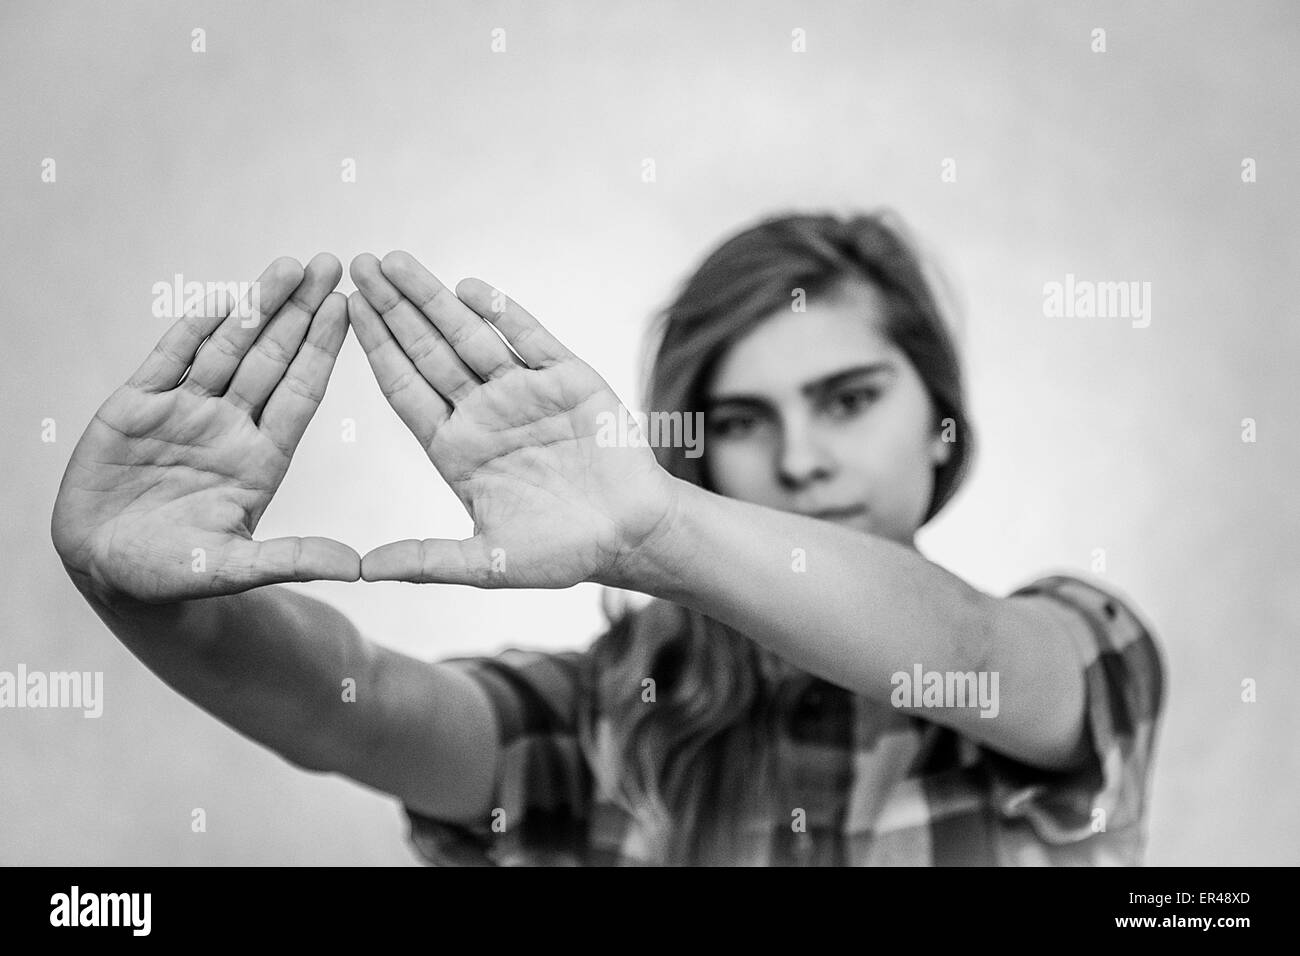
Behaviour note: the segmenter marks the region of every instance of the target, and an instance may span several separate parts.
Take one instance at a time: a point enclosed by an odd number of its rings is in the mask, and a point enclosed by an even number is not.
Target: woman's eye
[[[710,429],[717,437],[728,438],[744,437],[759,423],[754,416],[744,415],[731,415],[729,416],[715,418],[709,423]]]
[[[840,417],[849,417],[857,414],[879,395],[875,389],[863,388],[842,391],[834,395],[828,404],[832,415]]]

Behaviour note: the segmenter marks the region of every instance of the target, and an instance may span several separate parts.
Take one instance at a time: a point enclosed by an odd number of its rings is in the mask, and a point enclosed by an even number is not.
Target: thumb
[[[354,549],[333,539],[322,537],[283,537],[262,541],[247,541],[241,550],[246,553],[235,556],[247,560],[248,573],[254,587],[270,584],[320,580],[357,581],[361,575],[361,558]]]
[[[413,583],[435,583],[462,584],[485,588],[505,584],[504,565],[496,559],[502,549],[490,549],[484,536],[475,536],[464,540],[440,539],[408,539],[383,545],[367,553],[361,561],[361,578],[367,581],[403,581]]]

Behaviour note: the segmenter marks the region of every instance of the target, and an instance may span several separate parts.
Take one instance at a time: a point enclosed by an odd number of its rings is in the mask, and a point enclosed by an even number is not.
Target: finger
[[[281,257],[272,262],[240,301],[237,308],[225,320],[199,350],[184,386],[203,394],[219,395],[224,392],[241,361],[269,316],[273,315],[297,288],[304,275],[303,267],[291,257]]]
[[[136,371],[127,381],[129,386],[153,392],[165,391],[175,387],[191,364],[201,344],[226,317],[234,303],[224,290],[218,290],[208,295],[201,306],[193,307],[170,327]]]
[[[361,576],[364,581],[404,581],[414,583],[445,583],[487,587],[495,580],[486,540],[477,536],[462,541],[446,539],[405,540],[386,544],[367,553],[361,560]]]
[[[316,311],[304,342],[266,402],[258,427],[288,456],[292,455],[324,395],[327,384],[348,328],[346,298],[340,293],[330,293]]]
[[[240,363],[224,396],[226,400],[247,412],[256,420],[269,397],[281,381],[298,351],[318,309],[341,278],[342,268],[337,258],[327,253],[320,253],[309,262],[302,281],[268,323]]]
[[[452,409],[424,378],[399,346],[390,331],[359,290],[348,297],[347,308],[349,320],[386,399],[423,447],[428,449],[438,428],[450,415]]]
[[[247,567],[252,587],[271,584],[320,580],[355,581],[360,579],[361,561],[356,551],[350,547],[332,539],[321,537],[283,537],[264,541],[245,541],[231,552],[232,560]]]
[[[483,319],[452,294],[440,281],[411,255],[402,251],[389,252],[380,265],[383,273],[397,288],[437,329],[447,343],[476,374],[485,381],[524,367],[521,361]]]
[[[383,273],[379,261],[373,255],[363,254],[353,259],[351,275],[358,288],[391,331],[397,342],[428,383],[452,404],[462,400],[467,393],[480,385],[481,381],[461,359],[433,325],[401,293]]]
[[[466,278],[457,285],[456,294],[459,299],[502,332],[510,346],[532,368],[539,369],[573,357],[572,353],[527,311],[490,285],[476,278]]]

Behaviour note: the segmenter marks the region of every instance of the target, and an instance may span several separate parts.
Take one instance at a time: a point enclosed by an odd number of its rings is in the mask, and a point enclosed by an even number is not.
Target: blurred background
[[[1297,317],[1300,12],[1292,3],[681,3],[614,6],[597,2],[44,4],[25,0],[0,6],[0,272],[5,296],[3,362],[0,669],[104,671],[105,705],[98,721],[69,710],[0,710],[0,864],[416,864],[397,802],[344,779],[300,772],[174,694],[121,647],[69,583],[48,539],[50,508],[72,447],[99,404],[129,375],[170,322],[152,316],[154,282],[253,280],[273,257],[411,250],[448,283],[476,274],[515,297],[607,378],[630,407],[641,407],[641,349],[649,317],[718,240],[772,211],[895,208],[949,279],[980,445],[972,480],[917,542],[929,558],[996,595],[1051,569],[1089,573],[1131,599],[1155,630],[1169,664],[1169,699],[1158,739],[1146,860],[1152,865],[1300,863],[1296,681],[1300,673],[1300,501],[1295,494]],[[348,338],[326,398],[258,535],[323,534],[365,550],[396,538],[469,535],[472,524],[383,399],[354,338]],[[301,586],[346,611],[372,639],[429,659],[508,646],[585,647],[602,629],[598,588],[506,593],[395,584]],[[1043,286],[1072,273],[1082,280],[1151,282],[1151,320],[1044,317]],[[191,809],[202,807],[208,830],[191,832]],[[1242,702],[1244,679],[1257,681],[1257,702]],[[1256,422],[1256,442],[1242,441],[1244,418]]]

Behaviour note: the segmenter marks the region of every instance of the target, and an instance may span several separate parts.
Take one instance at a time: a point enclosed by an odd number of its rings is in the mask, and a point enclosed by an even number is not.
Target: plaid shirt
[[[771,744],[798,786],[790,805],[805,810],[805,827],[794,827],[790,808],[775,808],[743,830],[752,836],[743,865],[1139,865],[1144,847],[1146,792],[1164,690],[1162,659],[1150,632],[1130,606],[1079,576],[1054,574],[1020,587],[1009,595],[1048,594],[1085,618],[1088,636],[1076,648],[1085,676],[1092,758],[1075,772],[1052,772],[1019,763],[943,727],[796,670],[776,686],[781,730]],[[550,653],[513,647],[493,656],[455,658],[442,662],[462,669],[484,688],[499,718],[501,758],[493,801],[504,828],[488,820],[471,827],[439,821],[405,808],[413,846],[434,865],[657,865],[636,818],[612,795],[609,754],[583,748],[579,720],[603,720],[579,699],[587,651]]]

